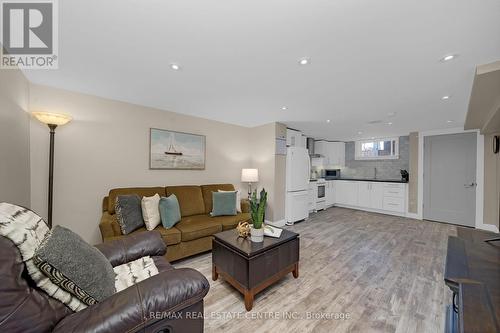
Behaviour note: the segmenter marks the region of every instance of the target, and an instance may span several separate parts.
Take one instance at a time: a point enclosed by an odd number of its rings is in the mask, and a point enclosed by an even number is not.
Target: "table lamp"
[[[258,174],[258,169],[250,168],[245,168],[247,169],[242,169],[241,176],[241,182],[246,183],[248,183],[248,198],[252,197],[251,196],[252,191],[251,189],[252,183],[255,183],[259,181]]]

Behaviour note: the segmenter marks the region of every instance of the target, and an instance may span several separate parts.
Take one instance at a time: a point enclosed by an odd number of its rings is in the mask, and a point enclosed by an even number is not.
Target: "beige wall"
[[[419,213],[418,212],[418,149],[419,141],[417,132],[413,132],[409,134],[409,173],[410,175],[408,187],[408,212],[415,214]]]
[[[29,207],[30,205],[30,146],[29,121],[28,106],[29,86],[28,82],[20,70],[5,70],[0,70],[0,202],[4,201]]]
[[[101,200],[111,188],[117,187],[215,183],[232,183],[246,192],[246,185],[240,183],[241,168],[249,167],[252,162],[250,155],[257,150],[250,146],[249,138],[252,129],[106,99],[32,84],[30,91],[30,109],[70,113],[74,118],[73,122],[57,129],[55,149],[54,210],[54,223],[69,227],[91,243],[99,243],[101,238],[98,226],[100,215]],[[149,127],[161,128],[206,135],[206,169],[202,171],[170,170],[149,170]],[[31,195],[32,207],[46,217],[47,187],[48,129],[35,120],[31,120]],[[263,163],[260,171],[263,184],[267,184],[273,176],[273,172],[263,167],[268,165],[267,154],[275,148],[268,142],[261,141],[258,153],[266,152],[266,158],[257,158],[256,163]],[[267,134],[263,139],[269,140],[274,130],[274,124],[258,130],[255,136]]]
[[[263,188],[268,192],[268,205],[266,211],[266,220],[274,221],[274,212],[273,208],[275,197],[274,185],[275,169],[275,132],[276,128],[275,123],[268,124],[252,128],[250,137],[251,147],[250,149],[251,153],[252,167],[259,169],[259,175],[258,192]]]
[[[484,223],[494,225],[498,228],[499,227],[499,211],[500,189],[500,154],[493,154],[492,147],[492,139],[495,134],[489,134],[485,135],[484,160]],[[496,135],[500,135],[498,132]]]

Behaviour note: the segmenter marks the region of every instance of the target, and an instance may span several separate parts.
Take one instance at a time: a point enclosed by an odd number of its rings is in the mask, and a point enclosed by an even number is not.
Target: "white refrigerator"
[[[286,168],[286,200],[285,204],[286,218],[286,223],[289,225],[293,225],[293,223],[308,218],[309,214],[308,203],[308,190],[311,166],[308,151],[306,148],[298,147],[287,147]]]

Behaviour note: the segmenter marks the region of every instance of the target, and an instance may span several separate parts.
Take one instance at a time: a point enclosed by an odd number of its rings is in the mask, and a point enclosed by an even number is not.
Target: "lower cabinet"
[[[336,204],[348,206],[359,209],[379,211],[383,213],[398,215],[404,215],[406,211],[406,192],[407,194],[406,184],[402,183],[390,183],[362,181],[347,181],[339,180],[334,182],[335,195],[336,197],[335,202]]]

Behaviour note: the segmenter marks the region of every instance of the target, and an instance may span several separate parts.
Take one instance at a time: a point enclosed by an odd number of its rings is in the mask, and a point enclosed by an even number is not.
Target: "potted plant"
[[[263,242],[264,236],[264,218],[267,200],[267,193],[264,188],[260,193],[260,198],[257,198],[257,190],[254,191],[250,199],[251,213],[252,225],[250,231],[251,241],[256,242]]]

